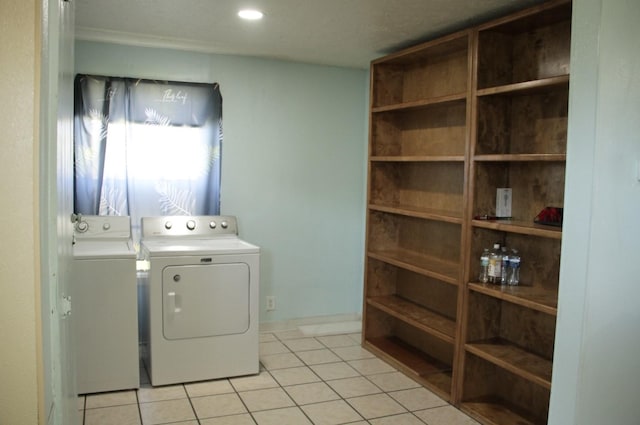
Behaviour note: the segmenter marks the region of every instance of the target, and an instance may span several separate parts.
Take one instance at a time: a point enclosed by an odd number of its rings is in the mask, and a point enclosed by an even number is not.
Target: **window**
[[[220,172],[222,133],[222,99],[218,84],[199,84],[84,75],[78,75],[75,80],[75,124],[74,145],[75,213],[89,215],[130,215],[134,240],[139,240],[139,223],[142,216],[219,214]]]

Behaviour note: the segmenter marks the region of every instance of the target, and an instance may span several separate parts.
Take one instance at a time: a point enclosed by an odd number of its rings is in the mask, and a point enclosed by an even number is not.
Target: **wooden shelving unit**
[[[558,294],[555,290],[542,287],[524,286],[499,286],[490,284],[474,283],[469,283],[467,289],[503,300],[528,308],[552,315],[557,315],[557,298]]]
[[[446,399],[451,399],[459,320],[459,298],[462,294],[463,237],[469,138],[468,126],[471,60],[471,37],[467,30],[372,62],[366,274],[364,313],[364,345],[398,366]]]
[[[475,61],[474,119],[471,128],[470,194],[469,217],[494,213],[496,187],[511,187],[513,191],[513,219],[508,221],[471,220],[469,249],[465,271],[467,289],[461,340],[465,342],[459,365],[462,369],[458,405],[467,413],[486,424],[546,424],[551,381],[562,233],[561,228],[534,224],[532,219],[546,206],[563,207],[568,109],[571,2],[556,1],[480,26]],[[522,257],[521,286],[505,287],[476,283],[479,253],[494,242],[518,249]],[[493,383],[481,382],[477,378],[491,375]]]
[[[563,207],[568,113],[571,1],[556,0],[378,59],[371,64],[371,102],[363,344],[484,424],[546,424],[551,383],[562,234],[562,228],[535,224],[532,219],[546,206]],[[520,286],[508,287],[477,282],[480,252],[497,242],[518,250],[522,258]],[[481,217],[495,215],[496,188],[512,187],[512,219],[487,221]]]

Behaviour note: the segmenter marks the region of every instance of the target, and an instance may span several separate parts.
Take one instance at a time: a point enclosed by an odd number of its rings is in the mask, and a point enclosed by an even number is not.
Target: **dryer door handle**
[[[169,304],[169,311],[175,314],[181,312],[181,308],[179,305],[179,295],[177,295],[175,291],[172,291],[167,293],[168,300]]]

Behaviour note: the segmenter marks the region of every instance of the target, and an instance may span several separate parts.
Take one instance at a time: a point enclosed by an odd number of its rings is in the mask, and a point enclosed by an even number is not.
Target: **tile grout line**
[[[276,339],[284,345],[290,352],[292,354],[301,361],[304,366],[312,370],[313,373],[339,397],[339,400],[343,401],[355,411],[365,422],[370,423],[368,419],[363,417],[361,413],[348,400],[360,397],[365,397],[369,395],[364,395],[347,398],[344,397],[334,389],[329,383],[331,381],[335,381],[348,378],[342,378],[326,380],[317,375],[317,373],[303,359],[298,356],[297,352],[293,350],[286,344],[284,339],[280,339],[275,333],[272,333]],[[382,372],[365,375],[356,369],[354,368],[358,374],[358,377],[363,378],[381,392],[375,394],[383,394],[388,396],[406,411],[400,414],[409,414],[422,423],[426,423],[416,415],[416,414],[390,395],[390,393],[395,391],[387,391],[377,385],[369,379],[369,376],[376,375],[380,375],[386,373],[394,373],[392,372]],[[332,347],[319,340],[315,337],[311,337],[291,338],[294,339],[313,339],[339,358],[340,358],[340,361],[324,363],[320,363],[319,365],[344,363],[353,368],[349,361],[344,359],[337,353],[332,348],[357,347],[363,348],[348,334],[338,334],[334,335],[326,335],[331,336],[343,335],[348,337],[353,340],[355,344],[346,346]],[[402,373],[374,354],[371,353],[373,357],[369,357],[362,359],[354,359],[351,361],[358,360],[377,359],[392,367],[394,372]],[[396,416],[396,414],[379,416],[371,419],[391,418],[390,417]],[[296,401],[292,399],[296,405],[306,415],[306,413]],[[324,403],[324,402],[307,403],[305,406]],[[435,406],[421,410],[427,410],[443,406]],[[309,350],[299,350],[299,352],[309,351],[313,351],[313,349]],[[286,388],[278,383],[286,393]],[[289,369],[294,367],[277,369],[278,370]],[[265,369],[270,375],[271,374],[269,370]],[[304,384],[295,384],[298,385],[306,385]],[[423,388],[422,386],[415,388]],[[348,423],[354,423],[353,421]]]
[[[306,367],[323,383],[329,387],[339,398],[341,400],[350,406],[342,396],[338,393],[321,377],[293,350],[281,339],[273,332],[274,337],[280,342]],[[270,371],[265,366],[265,371],[270,374],[279,386],[292,401],[295,405],[309,421],[312,425],[314,422],[311,418],[298,402],[288,393],[286,389],[276,378],[272,376]],[[316,341],[339,358],[341,357],[334,353],[327,345],[313,337],[310,337],[315,341]],[[361,419],[368,423],[370,423],[361,414],[351,407]],[[320,404],[324,402],[318,402],[316,403],[310,403],[306,405]],[[359,421],[352,421],[345,424],[357,422]],[[300,383],[299,385],[304,385],[304,383]],[[309,352],[313,350],[305,350]]]
[[[272,354],[292,354],[295,359],[300,362],[301,366],[291,366],[269,370],[260,360],[260,367],[258,375],[263,371],[273,380],[276,386],[268,388],[280,389],[294,405],[265,409],[251,412],[240,394],[239,388],[232,383],[230,378],[223,378],[229,382],[233,393],[239,398],[248,415],[254,422],[258,423],[255,413],[293,407],[297,408],[308,421],[314,423],[303,407],[334,401],[341,401],[352,410],[366,423],[371,423],[369,419],[363,417],[350,401],[356,398],[379,394],[385,395],[403,408],[404,412],[385,415],[370,419],[375,420],[408,414],[422,423],[427,423],[415,414],[418,411],[435,409],[451,404],[445,402],[444,406],[434,406],[412,411],[392,396],[392,393],[418,388],[424,388],[423,386],[387,391],[371,380],[371,376],[389,373],[403,373],[372,353],[372,357],[356,358],[348,361],[333,350],[337,348],[358,347],[362,348],[354,338],[349,334],[325,335],[330,336],[344,335],[353,341],[354,345],[343,345],[332,347],[316,337],[303,336],[283,339],[275,333],[270,333],[275,341],[283,345],[286,350],[285,352]],[[287,389],[315,383],[322,383],[336,395],[337,399],[301,404],[294,399]],[[350,397],[345,397],[332,387],[331,382],[354,378],[362,378],[380,392]],[[284,385],[272,374],[273,371],[299,368],[305,367],[319,381],[307,382],[301,382],[296,384]],[[344,364],[352,368],[357,374],[356,376],[331,379],[323,379],[312,367],[332,364]],[[364,374],[349,363],[351,361],[377,360],[392,367],[392,371],[382,371],[368,374]],[[326,350],[340,360],[323,363],[309,364],[298,353],[320,350]],[[314,348],[295,351],[284,342],[296,339],[308,339],[318,343],[320,348]],[[205,418],[199,418],[193,402],[194,396],[189,395],[186,386],[183,382],[180,386],[184,392],[189,402],[196,422],[200,425]],[[138,391],[143,387],[135,390],[135,394],[140,424],[144,425],[141,410],[141,403]],[[86,418],[88,399],[84,396],[83,401],[82,423],[86,423]],[[254,388],[242,392],[256,391],[266,388]],[[148,378],[147,368],[143,361],[142,366]],[[234,417],[235,413],[218,417]]]
[[[139,398],[139,387],[136,391],[136,399],[138,403],[138,410],[140,417],[140,423],[141,425],[145,425],[142,418],[141,408],[141,404]],[[150,379],[150,375],[145,362],[141,361],[146,376],[149,380],[149,385],[151,381]]]
[[[348,398],[345,398],[332,387],[329,382],[348,378],[341,378],[326,380],[318,375],[311,367],[312,365],[307,364],[297,353],[306,351],[312,351],[314,350],[299,350],[297,352],[292,349],[281,339],[275,334],[273,334],[292,354],[302,362],[302,364],[313,372],[315,376],[319,378],[321,382],[328,386],[339,398],[338,400],[345,402],[363,421],[370,423],[370,421],[361,414],[348,400],[369,395],[365,395]],[[381,388],[369,379],[368,376],[363,374],[355,368],[353,369],[358,373],[358,377],[365,379],[381,392],[375,394],[385,394],[405,410],[402,414],[409,414],[414,417],[422,423],[425,423],[410,410],[390,396],[388,392]],[[331,348],[344,348],[342,347],[331,347],[315,337],[292,338],[295,339],[302,339],[306,338],[313,339],[339,358],[341,361],[322,363],[319,365],[344,363],[353,368],[349,361],[344,359]],[[306,413],[302,407],[292,398],[294,403],[313,424],[313,421]],[[378,419],[396,416],[395,414],[379,416],[371,419]],[[378,359],[388,364],[373,354],[373,357],[364,359],[355,359],[357,360]],[[285,392],[291,398],[283,385],[274,377],[276,381]],[[360,347],[354,339],[355,344],[344,347],[356,347]],[[309,403],[303,406],[325,403],[326,402],[316,402],[314,403]],[[388,372],[379,372],[371,375],[383,374]],[[348,334],[337,334],[346,336],[353,340]],[[278,369],[276,370],[290,369],[294,367]],[[344,424],[354,423],[359,421],[352,421]],[[395,372],[400,372],[390,365]],[[271,371],[265,369],[271,376]],[[303,383],[296,385],[306,385]]]
[[[240,395],[239,391],[238,390],[231,380],[231,379],[227,378],[231,387],[236,395],[240,400],[249,415],[254,423],[256,424],[258,423],[256,419],[253,414],[248,407],[245,402]],[[259,361],[259,365],[258,376],[260,373],[260,368],[261,364]],[[228,415],[226,416],[230,416],[232,415]]]
[[[87,398],[85,394],[83,397],[83,405],[82,420],[82,424],[84,425],[86,420],[86,412]]]
[[[201,424],[201,422],[194,405],[193,404],[191,397],[184,383],[182,383],[181,386],[184,392],[191,407],[194,417],[198,424],[199,425]]]
[[[141,425],[145,425],[144,424],[142,417],[141,408],[141,404],[138,395],[138,389],[136,389],[135,392],[136,401],[138,410],[138,415],[140,422]],[[146,367],[145,370],[146,372]]]

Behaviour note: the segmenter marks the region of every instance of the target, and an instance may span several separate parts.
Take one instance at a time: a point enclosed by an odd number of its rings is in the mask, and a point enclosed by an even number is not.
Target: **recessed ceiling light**
[[[264,15],[261,11],[253,9],[245,9],[238,12],[238,16],[243,19],[250,20],[258,20],[262,19]]]

